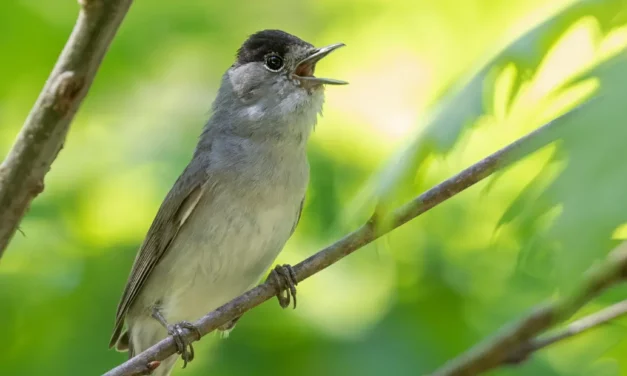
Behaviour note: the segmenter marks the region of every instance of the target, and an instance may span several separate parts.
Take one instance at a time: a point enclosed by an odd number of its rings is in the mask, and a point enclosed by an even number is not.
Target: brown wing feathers
[[[108,347],[113,347],[120,339],[129,338],[126,334],[122,334],[125,318],[127,313],[153,269],[166,252],[181,227],[201,198],[206,177],[203,169],[191,170],[188,166],[168,194],[160,208],[137,255],[121,300],[118,306],[114,330]],[[123,350],[127,345],[120,343],[119,349]]]

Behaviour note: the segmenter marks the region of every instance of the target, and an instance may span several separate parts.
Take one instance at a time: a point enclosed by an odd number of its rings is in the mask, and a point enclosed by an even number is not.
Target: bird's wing
[[[188,166],[178,179],[166,197],[159,210],[136,257],[127,283],[117,310],[114,330],[108,347],[114,346],[119,339],[124,323],[125,316],[154,268],[166,252],[181,228],[198,203],[205,190],[207,178],[204,168]]]
[[[302,199],[298,210],[296,219],[290,233],[290,238],[296,229],[301,217],[303,208],[304,207],[305,197],[302,198],[304,199]]]

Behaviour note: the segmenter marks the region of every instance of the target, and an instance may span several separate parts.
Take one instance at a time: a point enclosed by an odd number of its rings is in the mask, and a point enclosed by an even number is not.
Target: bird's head
[[[267,131],[275,131],[282,132],[280,128],[291,127],[298,127],[300,123],[312,128],[315,123],[317,115],[321,110],[324,99],[324,85],[344,85],[348,82],[314,76],[317,63],[333,51],[343,46],[343,42],[317,48],[295,36],[279,30],[264,30],[251,35],[239,48],[235,62],[224,75],[219,95],[214,104],[214,111],[227,110],[229,116],[240,121],[251,121],[250,127],[255,128],[265,127]]]

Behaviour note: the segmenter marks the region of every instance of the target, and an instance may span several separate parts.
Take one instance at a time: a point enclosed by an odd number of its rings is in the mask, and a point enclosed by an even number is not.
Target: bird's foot
[[[197,339],[201,339],[201,334],[198,328],[194,325],[186,321],[182,321],[173,325],[167,326],[168,334],[172,336],[174,340],[176,345],[177,351],[181,356],[184,362],[183,367],[184,369],[189,361],[190,363],[194,358],[194,349],[191,341],[188,342],[185,338],[183,334],[183,329],[188,329],[195,332],[197,335]]]
[[[290,265],[285,264],[283,265],[278,265],[273,269],[268,277],[267,281],[270,281],[275,287],[277,291],[277,297],[282,308],[287,308],[293,299],[293,307],[295,310],[297,301],[296,298],[296,289],[297,281],[295,273],[293,269]]]

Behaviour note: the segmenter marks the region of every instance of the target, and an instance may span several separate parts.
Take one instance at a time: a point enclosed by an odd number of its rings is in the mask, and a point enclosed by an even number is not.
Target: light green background
[[[310,145],[312,179],[301,223],[278,262],[296,263],[367,220],[376,192],[383,194],[390,207],[405,201],[595,94],[601,97],[563,125],[561,140],[440,206],[388,236],[299,285],[299,308],[283,312],[274,300],[246,314],[228,340],[209,338],[196,345],[197,359],[177,375],[420,375],[428,372],[534,306],[575,286],[582,272],[627,234],[621,227],[627,220],[627,108],[627,64],[620,52],[627,43],[627,3],[619,0],[570,1],[518,0],[339,0],[219,2],[185,0],[177,1],[137,1],[126,18],[71,129],[67,142],[46,180],[46,190],[36,200],[0,263],[0,375],[98,375],[123,361],[125,356],[107,349],[116,305],[137,249],[161,201],[190,156],[223,72],[231,65],[236,49],[249,34],[264,28],[281,28],[319,46],[342,41],[348,46],[323,61],[316,73],[352,82],[348,87],[329,87],[324,111]],[[5,156],[72,28],[78,7],[73,1],[13,0],[0,2],[0,156]],[[493,372],[499,375],[627,375],[625,320],[543,351],[521,367]],[[590,312],[625,297],[626,288],[612,290],[583,311]],[[567,80],[601,63],[589,76]],[[479,69],[495,56],[488,70]],[[400,164],[393,157],[405,150]],[[516,40],[515,45],[499,55],[500,51]],[[541,29],[525,34],[546,20]]]

